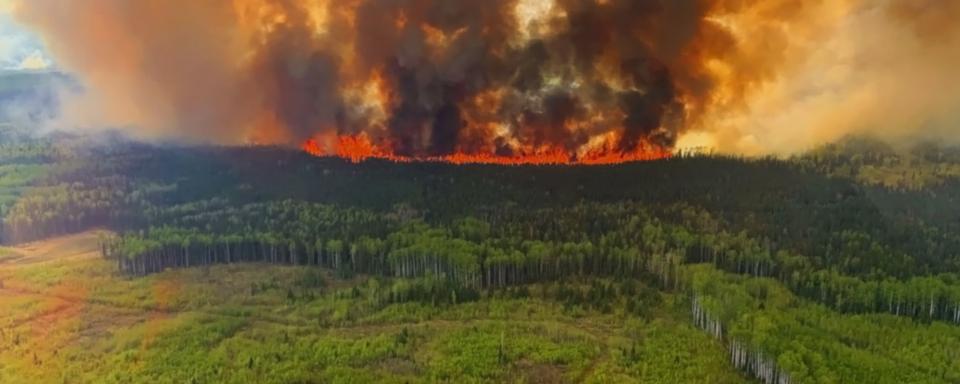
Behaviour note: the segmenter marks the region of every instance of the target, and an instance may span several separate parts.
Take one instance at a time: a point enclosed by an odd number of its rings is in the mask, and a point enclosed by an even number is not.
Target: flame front
[[[301,148],[306,152],[317,157],[338,157],[357,163],[370,159],[377,159],[395,162],[443,162],[455,164],[533,165],[563,165],[578,164],[593,165],[614,164],[628,162],[660,160],[672,157],[673,153],[663,148],[653,147],[645,147],[629,153],[618,152],[605,147],[598,148],[578,155],[573,155],[563,148],[547,148],[519,150],[510,155],[502,155],[486,152],[478,152],[474,153],[458,152],[443,156],[413,157],[396,155],[391,149],[375,144],[364,132],[356,135],[328,136],[321,135],[307,140]]]

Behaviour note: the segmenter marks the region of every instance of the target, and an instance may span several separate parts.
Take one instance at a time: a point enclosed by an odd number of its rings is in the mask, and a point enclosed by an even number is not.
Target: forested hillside
[[[101,254],[120,278],[137,280],[179,269],[211,268],[218,264],[265,264],[330,272],[335,279],[371,279],[360,295],[381,309],[413,301],[438,306],[484,303],[506,295],[563,303],[565,311],[587,310],[649,320],[663,313],[664,297],[671,313],[684,313],[664,321],[694,325],[723,345],[729,368],[762,382],[956,382],[960,380],[960,219],[957,150],[928,144],[900,151],[867,139],[852,138],[790,159],[680,156],[665,160],[604,166],[507,166],[371,161],[357,164],[276,147],[204,147],[142,144],[115,136],[23,135],[0,133],[0,240],[7,246],[97,228],[114,232],[100,237]],[[649,366],[653,352],[646,345],[623,350],[624,364]],[[637,379],[638,370],[617,373]]]

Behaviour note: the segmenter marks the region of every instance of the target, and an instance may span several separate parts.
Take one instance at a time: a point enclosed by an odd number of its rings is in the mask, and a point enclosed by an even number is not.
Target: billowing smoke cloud
[[[805,2],[797,10],[808,14],[807,22],[785,24],[781,49],[777,50],[778,65],[764,65],[773,75],[756,84],[745,96],[743,108],[715,108],[705,116],[704,127],[711,131],[709,135],[691,135],[687,138],[711,139],[723,150],[751,153],[786,153],[802,150],[852,134],[869,134],[894,141],[947,140],[957,143],[960,136],[960,73],[960,23],[960,3],[948,0],[857,0],[824,3],[823,7]],[[763,39],[751,39],[758,31],[749,27],[759,23],[745,22],[750,16],[732,16],[730,22],[740,26],[735,35],[743,46],[758,45],[743,49],[770,58]],[[729,69],[738,70],[736,64]]]
[[[462,153],[509,155],[562,151],[574,158],[602,154],[646,153],[698,142],[737,152],[789,152],[857,130],[908,133],[955,132],[960,96],[955,69],[960,67],[957,27],[960,7],[950,0],[503,0],[474,1],[432,0],[278,0],[164,1],[90,0],[79,2],[32,0],[17,4],[17,19],[42,34],[57,63],[80,76],[93,94],[74,107],[72,118],[128,125],[145,134],[230,143],[254,141],[297,144],[311,137],[362,134],[378,146],[402,156],[431,157]]]

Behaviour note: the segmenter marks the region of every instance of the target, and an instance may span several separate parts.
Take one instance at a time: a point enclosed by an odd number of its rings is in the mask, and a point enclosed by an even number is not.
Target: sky
[[[44,47],[43,43],[37,36],[16,23],[11,16],[11,0],[0,0],[0,69],[7,70],[38,70],[49,69],[54,65]]]

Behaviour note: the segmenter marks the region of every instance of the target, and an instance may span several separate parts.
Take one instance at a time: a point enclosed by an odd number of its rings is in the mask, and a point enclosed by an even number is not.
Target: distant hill
[[[793,159],[804,167],[833,176],[853,179],[863,184],[882,186],[898,189],[917,190],[939,186],[960,177],[960,148],[933,142],[922,142],[910,145],[894,146],[874,138],[862,136],[851,136],[817,148]]]

